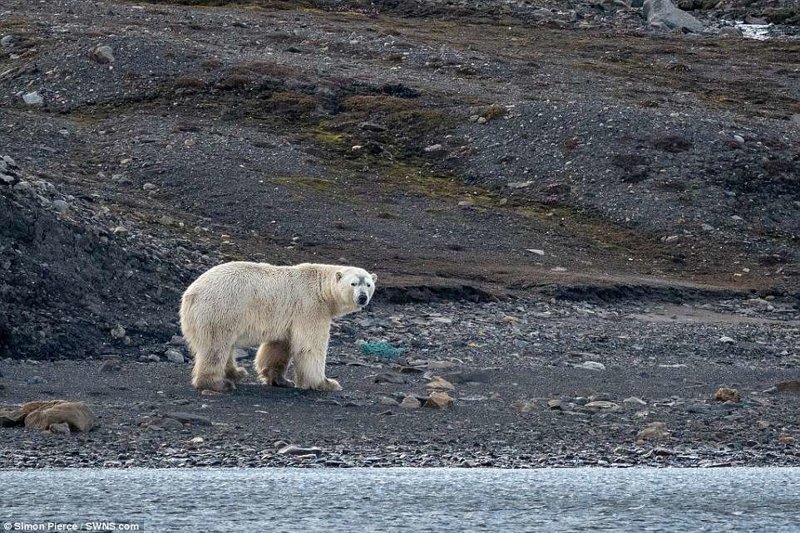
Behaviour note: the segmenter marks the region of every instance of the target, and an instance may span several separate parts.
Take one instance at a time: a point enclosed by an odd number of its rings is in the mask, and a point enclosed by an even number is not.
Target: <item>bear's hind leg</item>
[[[324,391],[337,391],[343,389],[338,382],[325,376],[325,367],[328,344],[328,337],[329,329],[325,328],[318,332],[302,335],[293,335],[291,347],[294,366],[295,381],[298,387],[305,389],[310,389]]]
[[[192,385],[198,390],[211,390],[217,392],[227,392],[235,389],[235,385],[233,381],[226,377],[226,365],[231,353],[232,346],[220,346],[220,343],[209,343],[209,346],[197,350],[192,375]]]
[[[294,387],[294,383],[286,378],[286,372],[291,356],[291,351],[288,342],[272,342],[261,344],[258,351],[255,361],[255,369],[261,381],[268,385],[280,387]]]
[[[232,349],[227,361],[225,371],[225,377],[230,380],[237,384],[241,382],[244,378],[248,376],[248,372],[245,368],[236,366],[235,356],[233,355],[233,351]]]

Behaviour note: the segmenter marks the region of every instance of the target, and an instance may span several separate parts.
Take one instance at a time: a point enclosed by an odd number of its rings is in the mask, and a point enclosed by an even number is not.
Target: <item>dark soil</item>
[[[5,428],[0,466],[71,464],[282,464],[291,460],[275,454],[274,440],[324,447],[325,455],[313,464],[459,464],[520,466],[585,464],[788,464],[797,462],[797,397],[762,393],[780,381],[797,379],[800,269],[800,84],[797,40],[754,41],[716,36],[720,24],[792,6],[760,2],[692,6],[710,30],[699,36],[658,33],[644,27],[639,10],[580,3],[399,3],[49,2],[12,1],[0,9],[0,73],[0,154],[15,158],[0,188],[0,399],[5,405],[46,398],[86,399],[101,416],[102,427],[86,436],[57,437]],[[379,273],[378,294],[369,315],[347,318],[335,332],[330,373],[343,381],[343,393],[319,395],[247,385],[229,397],[200,397],[188,388],[188,366],[159,363],[178,329],[177,308],[181,292],[201,271],[230,258],[289,264],[308,261],[354,264]],[[380,395],[423,391],[424,373],[407,375],[407,384],[375,385],[373,375],[393,369],[393,362],[365,360],[354,343],[358,340],[387,340],[408,349],[407,358],[444,361],[470,371],[490,367],[488,385],[456,385],[454,410],[441,412],[382,405]],[[137,426],[137,419],[169,410],[203,411],[215,424],[203,430],[204,446],[188,445],[193,430],[153,431]],[[671,433],[665,441],[635,446],[636,434],[650,421],[664,421]],[[710,400],[717,385],[739,387],[744,401],[726,406]],[[617,402],[620,410],[596,412],[579,403],[591,395]],[[114,63],[100,63],[90,53],[97,44],[112,47]],[[604,372],[573,368],[585,358],[604,363]],[[100,373],[101,361],[119,360],[117,372]],[[44,104],[27,105],[22,96],[36,91]],[[647,406],[622,406],[628,396],[640,396]],[[547,399],[562,399],[565,409],[549,410]]]

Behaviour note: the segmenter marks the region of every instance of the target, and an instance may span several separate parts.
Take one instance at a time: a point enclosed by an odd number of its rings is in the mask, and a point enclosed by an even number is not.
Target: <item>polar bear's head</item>
[[[375,290],[376,274],[371,274],[364,269],[352,267],[346,267],[336,272],[337,286],[342,299],[346,301],[349,306],[353,306],[354,310],[365,306],[370,302]]]

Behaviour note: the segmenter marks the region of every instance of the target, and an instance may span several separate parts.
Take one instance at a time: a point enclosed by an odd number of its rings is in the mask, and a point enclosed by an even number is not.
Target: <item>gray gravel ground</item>
[[[777,301],[724,301],[694,305],[593,304],[563,300],[517,300],[494,303],[378,304],[363,313],[339,320],[334,330],[327,372],[343,384],[343,392],[328,394],[271,388],[249,381],[230,395],[200,396],[188,384],[190,365],[147,361],[129,362],[114,356],[82,361],[4,361],[0,400],[9,405],[35,399],[66,398],[86,401],[100,417],[100,427],[85,435],[56,436],[25,429],[5,429],[0,458],[5,467],[66,466],[481,466],[514,467],[597,465],[798,465],[798,393],[774,391],[775,384],[798,379],[798,313]],[[451,382],[452,410],[408,409],[397,405],[407,396],[428,397],[428,384],[438,375]],[[387,341],[408,352],[392,360],[363,356],[358,344],[364,342]],[[723,403],[712,398],[720,385],[738,389],[742,401]],[[175,411],[201,415],[203,422],[184,422],[165,421]],[[667,426],[651,440],[639,432],[659,421]],[[288,454],[279,452],[286,444],[319,448]],[[163,361],[164,350],[184,351],[177,340],[154,354]],[[248,363],[253,351],[241,354]]]

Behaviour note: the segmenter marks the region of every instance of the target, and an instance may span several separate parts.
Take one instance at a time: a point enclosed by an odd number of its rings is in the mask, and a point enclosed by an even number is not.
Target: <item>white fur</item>
[[[252,262],[230,262],[211,268],[190,285],[183,295],[180,316],[183,335],[195,356],[192,383],[196,388],[220,391],[230,390],[248,374],[245,369],[236,366],[232,348],[260,345],[255,364],[260,379],[269,385],[292,386],[285,376],[289,361],[293,361],[296,386],[301,388],[324,390],[341,390],[340,384],[324,375],[331,318],[353,312],[369,302],[374,292],[376,276],[356,267],[316,264],[303,264],[284,267]],[[359,306],[358,297],[366,294],[367,302]]]

